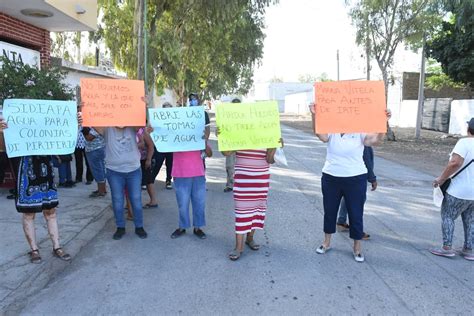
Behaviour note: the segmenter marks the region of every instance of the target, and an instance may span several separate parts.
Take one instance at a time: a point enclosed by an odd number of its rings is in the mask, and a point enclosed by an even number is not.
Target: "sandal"
[[[229,259],[233,261],[235,261],[239,259],[242,253],[243,252],[238,251],[235,249],[231,251],[228,255]]]
[[[100,192],[97,190],[95,191],[94,191],[88,196],[91,198],[102,197],[106,196],[106,193],[108,192]]]
[[[70,261],[71,260],[71,256],[65,252],[62,248],[53,249],[53,255],[61,259],[62,260],[66,261]]]
[[[245,244],[252,250],[256,251],[260,249],[260,245],[255,243],[256,242],[252,239],[251,241],[245,241]]]
[[[33,263],[37,264],[41,263],[42,259],[39,253],[39,250],[37,249],[35,250],[31,250],[33,251],[28,252],[28,254],[30,257],[30,262]]]

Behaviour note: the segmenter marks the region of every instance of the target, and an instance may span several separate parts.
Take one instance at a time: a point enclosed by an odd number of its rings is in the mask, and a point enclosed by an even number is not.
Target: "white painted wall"
[[[285,98],[284,109],[284,113],[292,113],[300,115],[309,114],[309,109],[308,105],[314,101],[314,91],[308,91],[304,92],[286,95]]]
[[[467,135],[467,126],[466,122],[470,120],[474,115],[474,102],[473,98],[468,100],[456,100],[452,101],[451,105],[450,120],[449,130],[449,134],[457,134],[465,136]]]

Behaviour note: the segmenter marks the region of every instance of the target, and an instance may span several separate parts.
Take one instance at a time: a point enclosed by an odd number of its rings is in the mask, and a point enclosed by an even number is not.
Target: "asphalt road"
[[[207,162],[208,187],[206,240],[199,240],[190,232],[175,241],[169,237],[177,225],[177,210],[174,192],[165,190],[162,180],[156,184],[160,205],[158,209],[145,210],[145,227],[149,234],[149,239],[140,240],[133,233],[132,222],[128,223],[128,233],[120,242],[111,239],[115,227],[111,221],[98,236],[74,258],[69,267],[40,292],[29,299],[21,314],[40,315],[155,314],[341,314],[473,314],[474,264],[459,257],[449,259],[432,256],[426,249],[441,242],[439,210],[431,204],[431,176],[377,157],[375,162],[379,185],[377,191],[368,193],[364,229],[372,235],[372,240],[363,243],[366,262],[361,264],[354,261],[347,233],[337,233],[333,239],[333,250],[325,255],[317,255],[315,250],[322,240],[322,201],[320,186],[321,170],[325,155],[325,146],[312,136],[283,126],[288,168],[272,167],[272,179],[265,231],[257,233],[256,240],[264,246],[257,252],[247,250],[237,263],[226,258],[234,243],[232,194],[222,192],[225,181],[224,158],[218,153]],[[460,246],[463,240],[462,223],[457,221],[455,245]]]

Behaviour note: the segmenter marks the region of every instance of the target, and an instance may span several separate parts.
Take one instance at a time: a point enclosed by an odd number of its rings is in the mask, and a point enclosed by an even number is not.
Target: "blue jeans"
[[[88,152],[86,152],[86,158],[89,164],[92,174],[94,178],[97,183],[104,183],[105,181],[105,147],[104,147]]]
[[[143,217],[141,195],[141,168],[139,168],[134,171],[126,173],[118,172],[108,169],[107,169],[106,173],[112,196],[112,204],[117,228],[125,228],[124,209],[124,191],[127,189],[133,212],[134,223],[136,228],[143,227]]]
[[[323,173],[321,180],[322,186],[324,213],[324,232],[328,234],[333,234],[336,230],[336,226],[337,216],[340,205],[341,199],[344,198],[348,211],[350,226],[350,238],[356,240],[361,240],[363,236],[363,218],[364,204],[366,199],[367,181],[367,174],[350,177],[336,177]]]
[[[184,229],[191,227],[189,209],[190,201],[192,205],[193,221],[193,227],[201,227],[205,226],[205,213],[206,191],[206,182],[204,176],[198,176],[196,177],[186,177],[188,178],[175,177],[174,180],[176,196],[179,210],[179,228]]]
[[[59,182],[61,184],[63,184],[67,182],[72,182],[72,178],[71,165],[70,161],[66,162],[62,162],[60,163],[58,159],[54,156],[52,158],[53,166],[57,168],[58,168],[58,172]]]

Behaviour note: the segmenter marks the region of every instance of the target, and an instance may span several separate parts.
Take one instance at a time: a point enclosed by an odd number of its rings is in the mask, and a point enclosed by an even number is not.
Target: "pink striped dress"
[[[266,159],[266,150],[243,150],[236,152],[236,156],[234,182],[234,186],[233,193],[235,205],[236,229],[236,234],[244,234],[256,229],[263,229],[264,226],[265,214],[267,207],[267,201],[270,179],[269,165]]]

